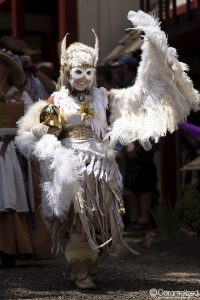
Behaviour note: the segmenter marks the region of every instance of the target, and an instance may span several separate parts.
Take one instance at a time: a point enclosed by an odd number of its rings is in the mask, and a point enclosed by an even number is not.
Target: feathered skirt
[[[121,212],[123,212],[122,187],[122,179],[116,162],[108,153],[108,148],[94,139],[83,141],[73,141],[65,138],[62,142],[62,146],[55,151],[54,158],[49,161],[45,161],[41,162],[42,183],[42,210],[44,218],[53,234],[54,246],[65,244],[68,232],[81,232],[85,234],[92,249],[97,250],[105,245],[114,248],[119,240],[122,240],[123,225]]]

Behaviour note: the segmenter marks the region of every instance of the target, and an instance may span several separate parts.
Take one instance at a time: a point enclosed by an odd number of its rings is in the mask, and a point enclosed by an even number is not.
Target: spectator
[[[0,197],[0,255],[2,259],[2,263],[4,267],[14,266],[15,261],[14,258],[18,255],[27,254],[32,255],[33,251],[26,218],[26,213],[34,209],[34,203],[33,192],[30,181],[28,192],[25,185],[22,170],[16,153],[14,139],[16,131],[16,122],[28,107],[32,102],[27,92],[21,92],[19,88],[23,83],[25,79],[25,75],[20,65],[16,63],[18,57],[10,52],[0,50],[0,108],[1,106],[0,115],[0,189],[1,192]]]
[[[27,46],[25,42],[21,39],[15,37],[9,36],[3,36],[0,40],[0,47],[10,50],[17,55],[14,56],[19,57],[25,76],[25,80],[21,89],[25,90],[29,96],[32,100],[32,102],[36,102],[40,99],[47,99],[51,93],[55,91],[55,84],[49,77],[39,70],[39,68],[34,65],[31,58],[34,55],[39,53],[41,51],[39,49]],[[39,186],[38,168],[37,164],[34,160],[31,164],[30,169],[34,191],[35,191],[34,197],[35,211],[34,215],[35,221],[34,228],[31,227],[30,230],[32,240],[34,248],[34,253],[38,257],[46,257],[50,256],[50,240],[49,235],[39,213],[40,208],[40,204],[41,198]],[[24,161],[25,165],[28,163]]]
[[[132,143],[126,147],[121,147],[121,151],[118,151],[117,158],[120,170],[123,176],[124,186],[125,204],[126,210],[125,223],[128,222],[127,229],[141,230],[146,229],[150,226],[150,213],[153,197],[156,187],[156,170],[153,161],[153,151],[146,151],[137,143]],[[113,82],[116,88],[125,88],[133,85],[137,75],[137,70],[139,63],[137,59],[129,54],[125,54],[115,59],[111,65],[113,72]],[[120,145],[117,146],[120,150]]]
[[[139,64],[138,60],[134,57],[128,54],[120,56],[119,57],[115,59],[111,65],[113,74],[113,83],[114,87],[119,88],[125,88],[133,85],[134,84],[137,73],[138,64]]]
[[[19,55],[22,62],[24,71],[26,75],[26,79],[24,85],[24,89],[28,92],[29,96],[33,99],[34,102],[40,99],[47,99],[51,93],[55,91],[55,83],[43,73],[34,65],[32,61],[31,56],[41,51],[35,48],[31,48],[27,46],[23,40],[10,36],[3,36],[0,40],[0,47],[11,51],[15,54]]]
[[[112,71],[110,66],[108,65],[101,65],[103,66],[98,66],[96,69],[96,75],[97,83],[97,87],[103,87],[109,90],[113,87],[112,76]]]
[[[151,228],[151,211],[154,194],[155,196],[157,179],[155,163],[153,162],[154,150],[145,151],[139,143],[135,142],[130,144],[126,148],[126,165],[125,172],[124,185],[126,192],[126,206],[129,222],[127,229],[134,230],[145,230]]]
[[[49,78],[56,84],[57,80],[59,76],[59,75],[58,71],[57,73],[52,62],[48,61],[41,61],[43,62],[39,62],[36,66],[38,69],[39,70]]]

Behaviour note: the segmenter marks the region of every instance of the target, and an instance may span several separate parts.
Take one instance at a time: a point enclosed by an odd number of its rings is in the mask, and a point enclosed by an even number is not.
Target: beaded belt
[[[98,139],[97,138],[97,136],[95,132],[89,127],[87,127],[83,125],[77,125],[72,127],[64,129],[64,131],[62,135],[62,138],[70,138],[75,139],[86,140],[92,138]]]

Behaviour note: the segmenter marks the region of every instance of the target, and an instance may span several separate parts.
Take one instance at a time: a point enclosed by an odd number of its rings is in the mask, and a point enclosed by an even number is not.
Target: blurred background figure
[[[37,64],[36,66],[39,71],[40,71],[44,74],[56,84],[57,81],[59,76],[59,72],[56,72],[55,68],[52,62],[48,61],[43,61],[38,63]]]
[[[127,54],[125,55],[120,56],[114,60],[111,64],[113,76],[113,86],[116,88],[125,88],[133,85],[134,84],[137,73],[137,69],[139,64],[139,60],[131,55]]]
[[[111,68],[109,65],[103,65],[96,67],[96,73],[97,87],[103,87],[107,89],[109,91],[112,87],[113,89],[113,76]]]
[[[32,56],[40,52],[40,50],[35,48],[28,47],[24,41],[18,38],[10,36],[3,36],[0,40],[0,48],[4,48],[11,51],[15,54],[18,55],[23,65],[23,69],[26,76],[26,79],[24,83],[24,88],[28,93],[34,102],[40,99],[47,99],[55,90],[55,83],[46,75],[38,68],[36,66],[32,61]]]
[[[128,223],[126,229],[131,230],[145,230],[151,228],[151,211],[153,202],[156,192],[156,188],[157,178],[156,169],[155,165],[153,161],[154,154],[154,150],[147,151],[146,152],[138,142],[134,142],[125,147],[125,169],[124,186],[126,197],[125,204],[127,212],[128,218]]]
[[[142,230],[150,228],[151,224],[151,213],[153,197],[155,195],[157,178],[156,173],[156,169],[153,161],[154,151],[145,151],[139,143],[135,142],[128,145],[129,146],[124,147],[118,143],[116,146],[117,154],[116,159],[123,177],[124,187],[124,197],[126,212],[125,218],[124,220],[127,230]],[[113,73],[112,80],[114,88],[125,88],[133,85],[137,75],[137,69],[139,65],[139,59],[129,54],[125,54],[115,59],[111,64],[112,73]]]
[[[36,169],[32,168],[30,160],[28,160],[16,150],[14,141],[16,132],[16,123],[33,102],[28,93],[24,90],[25,72],[24,74],[22,63],[18,56],[13,54],[12,51],[0,50],[0,192],[0,254],[3,267],[13,267],[15,264],[15,258],[19,258],[23,257],[28,258],[33,256],[39,258],[49,257],[51,248],[50,237],[43,223],[39,212],[40,200],[40,193],[39,184],[37,180],[38,177]]]
[[[0,255],[2,259],[2,266],[7,267],[14,266],[15,262],[14,258],[20,255],[32,255],[33,251],[26,215],[28,213],[34,210],[34,204],[33,189],[30,176],[26,186],[24,181],[24,177],[15,148],[14,140],[16,132],[16,121],[23,115],[25,110],[33,103],[26,91],[21,90],[20,85],[21,87],[25,80],[25,75],[22,68],[22,65],[18,57],[9,51],[0,50],[0,192]]]
[[[32,61],[32,57],[36,56],[40,51],[39,49],[27,46],[27,44],[21,39],[15,37],[9,36],[4,36],[0,38],[0,47],[7,49],[13,53],[19,58],[19,63],[21,64],[23,71],[25,75],[25,79],[22,86],[20,86],[20,90],[26,91],[27,95],[33,100],[30,102],[35,102],[41,99],[48,99],[49,95],[55,91],[55,82],[46,74],[41,71]],[[26,171],[28,166],[33,186],[34,194],[34,199],[35,211],[32,217],[32,224],[29,229],[30,229],[31,238],[34,250],[34,256],[41,257],[45,257],[45,258],[50,256],[51,240],[48,232],[42,220],[40,212],[40,208],[41,196],[39,182],[39,174],[37,162],[33,161],[32,160],[31,164],[23,156],[23,172],[26,179]]]

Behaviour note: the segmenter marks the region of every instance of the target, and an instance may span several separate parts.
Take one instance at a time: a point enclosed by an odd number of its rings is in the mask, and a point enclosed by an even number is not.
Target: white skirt
[[[16,153],[15,144],[12,140],[8,145],[4,156],[0,156],[0,211],[4,211],[10,209],[14,210],[18,212],[27,212],[30,210],[28,205],[27,196],[24,180],[21,168],[19,164],[18,158]],[[30,200],[33,209],[33,196]],[[4,142],[0,142],[0,149],[3,143]]]

